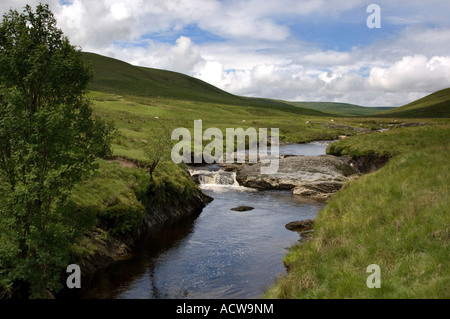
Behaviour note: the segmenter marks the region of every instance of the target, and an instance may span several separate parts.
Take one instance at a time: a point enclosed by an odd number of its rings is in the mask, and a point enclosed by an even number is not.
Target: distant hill
[[[379,113],[374,116],[389,117],[419,118],[450,118],[450,87],[436,92],[410,103],[400,107],[384,112]]]
[[[394,107],[367,107],[351,104],[346,103],[324,102],[286,102],[296,106],[304,108],[308,108],[318,110],[326,113],[339,115],[346,116],[369,116],[376,113],[389,110],[394,109]]]
[[[132,95],[144,97],[160,97],[189,100],[202,102],[261,107],[275,109],[300,114],[318,116],[323,116],[327,115],[322,112],[308,108],[295,107],[292,105],[279,101],[261,98],[253,98],[236,96],[198,79],[180,73],[157,69],[135,66],[119,60],[92,53],[83,52],[82,54],[85,61],[92,64],[94,71],[94,78],[88,88],[95,91],[112,93],[123,95]]]

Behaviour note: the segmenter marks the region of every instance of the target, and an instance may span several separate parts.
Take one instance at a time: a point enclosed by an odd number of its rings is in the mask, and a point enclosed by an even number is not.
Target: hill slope
[[[143,97],[159,97],[179,99],[211,103],[265,107],[300,114],[322,116],[326,114],[316,110],[294,107],[291,105],[278,101],[260,98],[252,98],[242,97],[231,94],[200,80],[180,73],[169,71],[135,66],[119,60],[92,53],[82,52],[85,61],[92,64],[94,71],[94,78],[89,87],[91,90],[122,95],[133,95]]]
[[[314,109],[319,111],[324,112],[331,114],[341,115],[346,116],[368,116],[380,112],[387,111],[395,108],[392,107],[367,107],[351,104],[346,103],[326,102],[286,102],[298,107]]]
[[[450,88],[446,88],[448,89],[441,90],[424,97],[420,99],[400,107],[385,112],[377,113],[376,116],[389,117],[398,117],[421,118],[450,118]]]

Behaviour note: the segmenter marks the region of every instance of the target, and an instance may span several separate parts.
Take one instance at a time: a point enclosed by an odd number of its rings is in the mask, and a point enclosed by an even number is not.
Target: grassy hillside
[[[381,112],[389,110],[394,109],[393,107],[367,107],[345,103],[325,102],[286,102],[298,107],[314,109],[322,112],[332,114],[344,116],[367,116]]]
[[[450,124],[446,124],[408,128],[397,128],[390,131],[365,134],[349,138],[330,145],[328,152],[338,155],[346,154],[355,156],[373,154],[394,156],[385,167],[374,173],[366,175],[348,185],[336,195],[318,215],[312,240],[292,248],[284,260],[290,271],[265,296],[271,298],[450,298],[450,268],[448,262],[450,254],[450,190],[448,183],[450,176],[447,159],[450,149]],[[381,289],[370,289],[366,286],[367,266],[377,264],[381,269]]]
[[[438,91],[418,100],[392,110],[376,114],[376,116],[385,117],[414,118],[450,118],[450,88]]]
[[[83,53],[83,57],[87,63],[91,63],[94,70],[94,78],[89,87],[93,91],[112,93],[119,95],[136,96],[144,98],[166,98],[233,105],[253,106],[263,108],[268,108],[278,110],[285,110],[296,114],[315,115],[320,116],[325,114],[316,110],[301,108],[297,108],[282,102],[268,99],[241,97],[228,93],[200,80],[180,73],[157,69],[134,66],[125,62],[111,58],[92,53]]]
[[[146,160],[142,149],[151,138],[155,131],[160,131],[164,128],[168,128],[170,132],[174,129],[180,127],[188,128],[193,135],[194,120],[202,119],[203,128],[216,127],[222,130],[225,135],[226,128],[268,128],[270,134],[270,128],[279,128],[281,142],[308,142],[313,140],[336,139],[342,134],[351,135],[356,133],[351,127],[364,128],[372,128],[375,122],[371,120],[351,119],[336,119],[332,123],[329,117],[318,117],[292,113],[282,110],[244,105],[233,105],[182,100],[176,99],[133,96],[121,96],[114,94],[98,92],[91,92],[89,95],[95,114],[109,121],[113,122],[118,131],[118,136],[113,142],[114,155],[140,160]]]

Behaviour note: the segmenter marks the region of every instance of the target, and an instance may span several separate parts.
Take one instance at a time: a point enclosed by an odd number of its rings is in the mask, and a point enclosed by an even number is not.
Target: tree
[[[151,184],[153,182],[153,174],[157,167],[160,162],[165,159],[169,158],[172,146],[171,135],[169,124],[159,123],[159,125],[155,126],[149,133],[147,142],[143,149],[147,160],[148,160],[148,170]]]
[[[60,281],[61,270],[67,267],[69,259],[69,246],[83,232],[78,221],[82,220],[68,201],[68,194],[74,184],[82,180],[96,168],[95,159],[109,155],[113,130],[112,126],[94,117],[84,94],[93,71],[82,60],[80,50],[76,49],[56,26],[56,20],[48,6],[39,4],[34,12],[29,5],[19,14],[15,9],[4,15],[0,27],[0,229],[0,278],[0,288],[11,287],[13,282],[23,282],[30,286],[31,297],[42,297],[48,291],[56,292],[62,287]]]

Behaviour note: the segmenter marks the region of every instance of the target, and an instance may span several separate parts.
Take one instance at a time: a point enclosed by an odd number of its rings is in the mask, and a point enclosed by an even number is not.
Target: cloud
[[[50,6],[57,18],[59,25],[74,45],[79,45],[85,50],[117,58],[133,64],[176,71],[197,77],[234,94],[295,100],[346,102],[370,106],[382,105],[386,106],[403,104],[442,88],[450,86],[450,23],[446,17],[450,6],[447,0],[377,1],[382,10],[382,29],[369,31],[365,27],[367,1],[359,0],[219,0],[97,0],[69,0],[65,1],[49,0]],[[347,31],[354,27],[362,36],[353,39],[348,35],[339,33],[341,27]],[[27,2],[34,7],[39,0],[16,0],[13,5],[20,10]],[[340,38],[355,44],[350,49],[338,50]],[[1,2],[0,10],[6,12],[11,5]],[[321,34],[321,23],[327,24],[327,34]],[[308,32],[314,29],[318,38],[308,37]],[[298,22],[302,28],[294,27]]]
[[[418,91],[425,92],[438,88],[450,87],[450,56],[435,56],[429,59],[423,55],[416,55],[414,56],[406,56],[391,65],[384,67],[373,67],[370,72],[369,83],[371,87],[390,92]]]
[[[114,20],[123,20],[131,16],[130,15],[130,14],[127,7],[125,3],[121,2],[119,3],[115,3],[111,5],[110,12]]]

